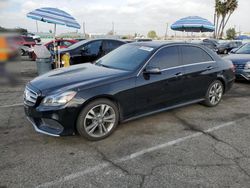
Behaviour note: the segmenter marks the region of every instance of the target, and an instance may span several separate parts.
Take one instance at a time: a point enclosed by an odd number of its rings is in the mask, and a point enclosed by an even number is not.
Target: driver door
[[[144,70],[140,74],[137,78],[136,83],[137,87],[136,92],[136,105],[137,111],[141,114],[157,110],[180,103],[182,100],[183,92],[182,94],[183,88],[183,76],[184,72],[183,67],[180,67],[180,58],[178,46],[174,46],[170,47],[166,47],[157,52],[153,58],[150,61]],[[152,69],[156,69],[160,69],[160,73],[154,73],[152,74],[146,72]]]
[[[101,51],[102,41],[100,40],[99,40],[92,41],[84,45],[78,49],[76,54],[73,54],[75,55],[71,57],[74,64],[78,64],[83,63],[92,62],[98,59],[100,55]]]

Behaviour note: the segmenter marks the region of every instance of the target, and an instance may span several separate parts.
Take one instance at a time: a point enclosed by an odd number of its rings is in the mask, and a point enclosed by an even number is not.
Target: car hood
[[[229,55],[224,57],[224,59],[226,59],[230,60],[235,64],[240,64],[245,63],[249,61],[250,61],[250,54],[231,54]]]
[[[66,68],[64,68],[56,69],[38,77],[37,77],[29,83],[43,94],[58,92],[62,90],[62,91],[70,89],[78,89],[81,87],[85,86],[85,87],[89,86],[94,87],[96,83],[97,84],[105,83],[105,82],[114,80],[114,78],[120,77],[128,74],[128,72],[126,71],[116,69],[112,69],[99,66],[90,63],[86,63],[84,64],[76,65]]]

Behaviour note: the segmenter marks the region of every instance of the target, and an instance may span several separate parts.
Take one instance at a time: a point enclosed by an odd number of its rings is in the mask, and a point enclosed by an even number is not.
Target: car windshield
[[[249,43],[247,44],[246,44],[240,47],[235,53],[238,54],[250,54],[250,43]]]
[[[97,61],[96,60],[96,65],[112,68],[116,69],[120,69],[130,71],[136,70],[150,55],[154,49],[150,47],[143,46],[143,44],[139,45],[135,45],[127,44],[120,47],[106,55]]]

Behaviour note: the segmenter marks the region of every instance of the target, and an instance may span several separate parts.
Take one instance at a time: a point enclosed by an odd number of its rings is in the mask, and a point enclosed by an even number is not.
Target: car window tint
[[[70,46],[72,43],[68,41],[63,41],[63,46]]]
[[[103,41],[103,49],[104,51],[109,52],[115,49],[124,43],[117,41],[105,40],[107,41]]]
[[[102,41],[101,40],[99,41],[95,41],[90,43],[85,46],[84,47],[85,54],[90,55],[98,55],[100,50]]]
[[[120,46],[124,44],[123,42],[117,41],[112,41],[114,49],[119,47]]]
[[[181,47],[182,55],[182,63],[185,65],[189,64],[196,63],[204,62],[213,61],[213,60],[205,51],[200,48],[191,46],[183,46]]]
[[[162,69],[170,68],[172,67],[179,66],[179,60],[178,47],[168,47],[161,49],[150,61],[149,66],[156,67]]]

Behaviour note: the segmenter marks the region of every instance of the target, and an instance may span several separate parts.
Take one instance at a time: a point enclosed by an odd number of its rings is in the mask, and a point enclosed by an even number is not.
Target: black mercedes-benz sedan
[[[132,43],[124,45],[118,48],[100,59],[93,64],[89,63],[71,66],[70,68],[63,68],[52,71],[36,78],[27,84],[24,94],[24,107],[27,118],[33,125],[36,131],[50,135],[55,136],[71,135],[77,133],[90,140],[100,140],[110,135],[119,123],[154,113],[194,103],[201,102],[210,107],[216,106],[221,100],[224,93],[230,89],[235,79],[233,64],[229,61],[224,60],[207,48],[199,45],[184,43],[170,43],[147,42],[143,43]]]

